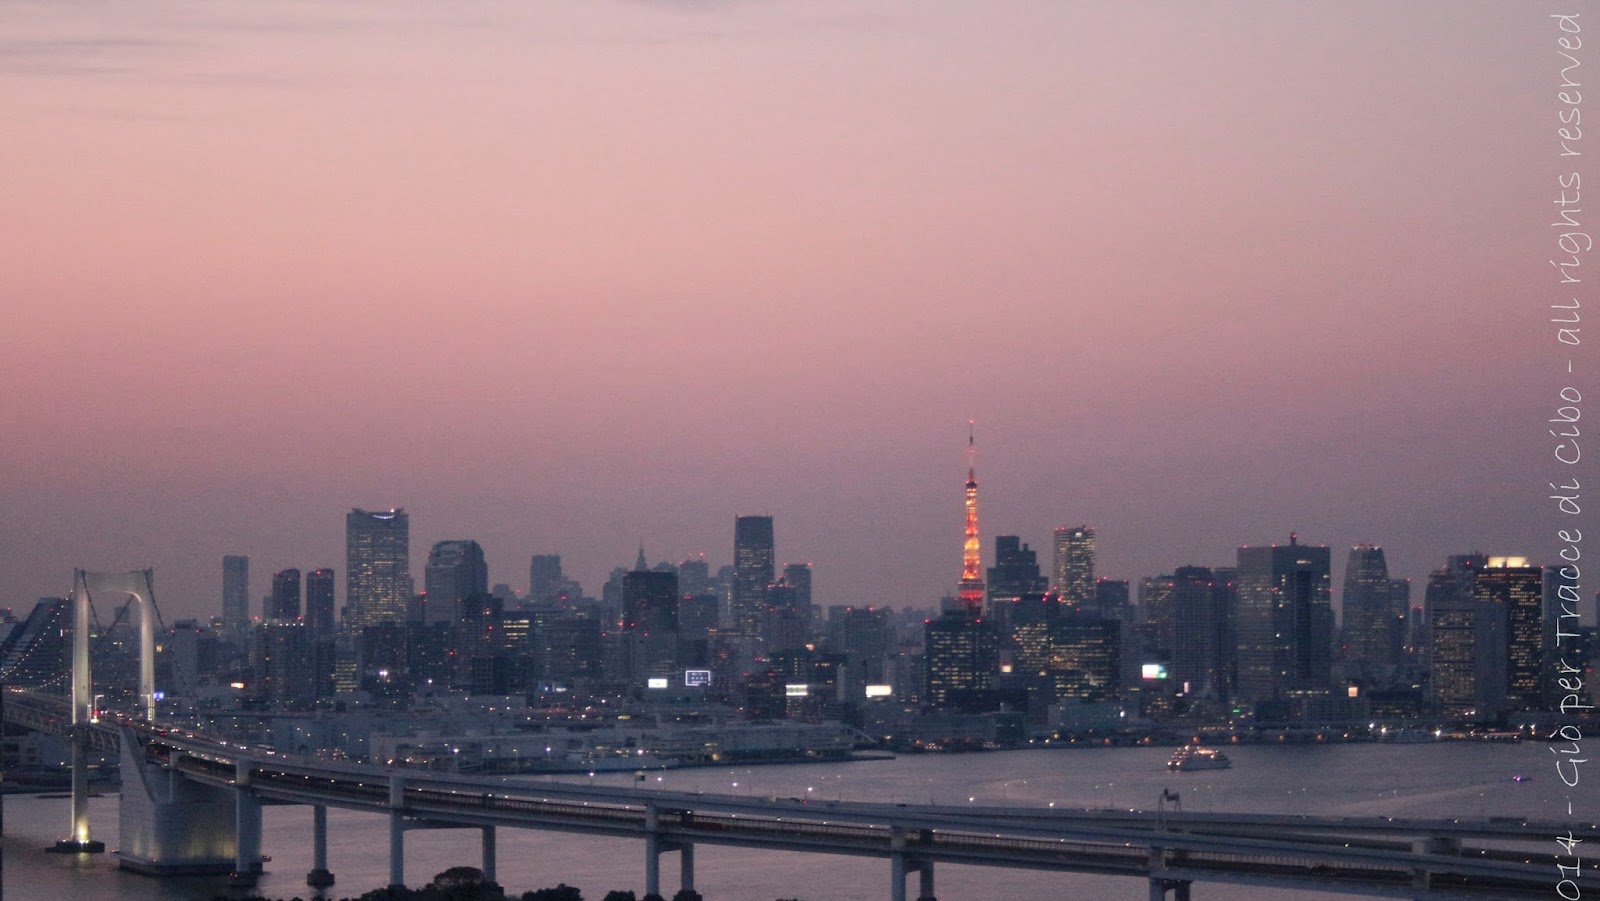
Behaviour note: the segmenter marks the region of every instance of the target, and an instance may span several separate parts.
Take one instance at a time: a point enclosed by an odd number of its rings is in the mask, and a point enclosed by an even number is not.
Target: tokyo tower
[[[973,618],[981,616],[985,590],[985,585],[982,574],[981,549],[978,522],[977,482],[975,476],[975,441],[972,425],[969,421],[969,441],[967,450],[968,478],[965,487],[965,536],[963,548],[963,568],[958,590],[958,596],[966,613]]]

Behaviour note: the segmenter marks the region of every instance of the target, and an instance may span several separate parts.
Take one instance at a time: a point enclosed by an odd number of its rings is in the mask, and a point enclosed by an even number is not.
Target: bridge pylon
[[[152,569],[111,574],[80,570],[74,570],[73,607],[73,637],[71,683],[71,820],[69,837],[56,843],[55,850],[62,852],[104,852],[104,844],[91,838],[88,811],[88,789],[87,770],[90,751],[88,733],[91,724],[97,720],[92,683],[89,634],[92,617],[91,599],[94,592],[106,592],[128,596],[139,601],[139,696],[147,721],[154,722],[156,718],[154,675],[154,626],[155,606]]]

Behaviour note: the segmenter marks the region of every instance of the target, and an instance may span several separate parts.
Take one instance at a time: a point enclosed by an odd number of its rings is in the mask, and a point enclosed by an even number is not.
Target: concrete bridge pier
[[[1460,855],[1462,846],[1459,839],[1442,836],[1432,836],[1413,843],[1413,850],[1419,854],[1444,855]],[[1412,887],[1421,894],[1431,890],[1431,870],[1425,866],[1420,866],[1412,870]]]
[[[482,882],[498,885],[496,870],[497,839],[495,826],[485,826],[480,828],[482,833]]]
[[[389,888],[404,888],[404,779],[398,774],[392,774],[390,778],[389,793],[390,825],[390,867]]]
[[[695,872],[694,865],[694,844],[686,842],[678,845],[678,850],[680,858],[680,890],[694,891]]]
[[[646,849],[646,894],[660,894],[660,855],[664,849],[659,831],[659,811],[653,804],[645,807]]]
[[[237,871],[241,864],[238,834],[241,817],[239,787],[201,784],[146,757],[145,750],[131,729],[121,730],[120,765],[122,780],[119,807],[119,868],[149,875],[226,875]],[[253,825],[259,837],[259,805],[247,803],[244,815],[247,836]],[[244,858],[259,867],[259,843],[255,859]]]
[[[919,876],[919,893],[916,901],[936,901],[935,892],[933,861],[919,858],[907,852],[907,835],[902,827],[893,827],[891,831],[891,901],[907,901],[906,879],[913,871]],[[922,833],[922,841],[931,840],[931,834]]]
[[[934,871],[933,860],[922,860],[917,863],[917,868],[919,879],[919,892],[918,901],[936,901],[934,890]]]
[[[1149,895],[1150,901],[1165,901],[1167,891],[1171,890],[1173,897],[1173,901],[1191,901],[1191,882],[1187,880],[1173,880],[1156,877],[1151,877],[1149,881]]]
[[[928,860],[920,860],[909,856],[903,852],[892,852],[891,857],[891,901],[908,901],[907,886],[907,877],[913,873],[918,876],[918,893],[916,901],[936,901],[933,862]]]
[[[236,765],[235,788],[235,830],[236,834],[235,865],[229,879],[236,885],[254,885],[263,869],[261,849],[262,839],[262,817],[261,802],[250,792],[249,761],[241,760]]]
[[[333,885],[335,881],[334,876],[328,868],[327,853],[327,808],[322,805],[313,805],[313,867],[306,877],[307,886],[323,888]]]
[[[661,894],[660,858],[663,853],[675,852],[679,853],[680,873],[680,888],[693,891],[694,887],[694,847],[692,842],[671,840],[660,832],[659,811],[653,804],[645,807],[646,843],[646,894]]]

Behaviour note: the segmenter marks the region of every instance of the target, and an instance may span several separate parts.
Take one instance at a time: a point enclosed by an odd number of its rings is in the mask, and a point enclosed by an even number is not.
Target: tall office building
[[[446,623],[458,620],[461,616],[460,603],[470,596],[488,594],[488,572],[483,551],[478,542],[471,540],[449,540],[435,543],[430,552],[424,574],[424,584],[427,601],[425,614],[422,618],[425,623]]]
[[[246,555],[228,555],[223,558],[222,610],[224,629],[230,635],[241,636],[247,632],[250,622],[249,605],[249,561]]]
[[[1543,706],[1543,688],[1540,677],[1543,671],[1545,636],[1542,595],[1544,576],[1542,567],[1528,565],[1524,557],[1492,557],[1478,574],[1474,587],[1474,599],[1487,607],[1494,624],[1490,633],[1499,633],[1500,639],[1489,652],[1500,658],[1496,663],[1503,671],[1504,709],[1512,712],[1538,709]]]
[[[1122,619],[1128,614],[1130,598],[1128,581],[1100,578],[1095,581],[1092,599],[1091,612],[1105,618]]]
[[[968,607],[926,622],[924,651],[926,682],[925,702],[935,708],[958,707],[976,693],[992,690],[999,663],[999,637],[991,623],[971,615]]]
[[[308,630],[302,623],[278,619],[267,622],[253,634],[252,665],[258,677],[253,690],[258,699],[273,709],[304,709],[310,707],[317,696],[318,672]]]
[[[830,652],[843,655],[847,665],[863,684],[881,683],[885,675],[885,661],[892,647],[892,630],[887,610],[869,607],[835,606],[829,608],[826,645]]]
[[[968,477],[966,482],[964,499],[965,517],[962,576],[958,584],[958,597],[966,614],[973,618],[980,617],[986,592],[983,579],[978,511],[978,485],[975,475],[975,438],[969,429],[969,444],[967,449]]]
[[[409,517],[403,509],[371,512],[357,508],[347,514],[347,589],[346,593],[347,615],[352,626],[359,629],[387,622],[405,622],[413,590],[413,584],[409,569]]]
[[[1396,609],[1383,548],[1368,544],[1362,544],[1351,548],[1345,570],[1342,595],[1343,631],[1346,648],[1346,659],[1351,662],[1372,666],[1389,666],[1398,662],[1402,640],[1400,611]]]
[[[1250,704],[1325,694],[1330,689],[1332,626],[1330,558],[1328,547],[1300,545],[1293,534],[1288,545],[1238,548],[1237,657],[1238,698]]]
[[[677,574],[635,569],[624,576],[622,593],[623,613],[622,630],[655,633],[677,632],[678,624],[678,611],[680,600]]]
[[[296,568],[287,568],[274,574],[272,578],[272,589],[269,597],[268,608],[264,613],[264,620],[270,622],[295,622],[301,618],[301,571]]]
[[[1047,591],[1048,583],[1040,571],[1036,552],[1016,536],[1003,535],[995,537],[995,564],[988,569],[986,590],[991,608],[998,601],[1014,601],[1025,595],[1042,594]]]
[[[313,640],[331,639],[336,632],[335,571],[330,568],[319,568],[307,574],[305,581],[305,619],[307,627]]]
[[[1411,596],[1411,579],[1391,579],[1389,587],[1391,609],[1398,621],[1397,629],[1400,643],[1395,663],[1400,664],[1409,662],[1415,650],[1413,633],[1417,629],[1412,617]]]
[[[1086,525],[1075,528],[1061,527],[1054,530],[1054,554],[1051,587],[1068,606],[1085,606],[1095,599],[1095,531]]]
[[[775,553],[773,520],[772,516],[737,516],[735,526],[734,567],[731,606],[732,625],[739,634],[752,638],[760,634],[763,619],[775,578]]]
[[[1148,642],[1138,650],[1153,661],[1157,659],[1169,660],[1175,641],[1176,618],[1174,610],[1174,592],[1177,584],[1174,575],[1164,574],[1159,576],[1141,578],[1138,588],[1138,603],[1141,620],[1147,627],[1143,630],[1148,637]]]
[[[781,583],[792,592],[791,605],[797,608],[808,609],[813,605],[812,588],[812,566],[808,563],[790,563],[783,568]]]
[[[703,553],[684,560],[678,566],[680,590],[684,596],[696,596],[705,594],[711,591],[711,579],[709,565]]]
[[[1480,555],[1461,555],[1448,558],[1447,566],[1431,572],[1425,593],[1426,642],[1432,703],[1441,714],[1452,719],[1479,719],[1488,715],[1484,696],[1495,680],[1492,673],[1483,673],[1487,661],[1480,661],[1480,654],[1494,644],[1492,626],[1483,605],[1474,598],[1476,578],[1487,558]]]
[[[1207,694],[1219,699],[1226,697],[1228,686],[1227,667],[1232,655],[1227,643],[1230,635],[1227,620],[1230,585],[1219,583],[1213,570],[1203,567],[1187,566],[1178,568],[1173,572],[1170,610],[1172,618],[1169,678],[1188,694]]]
[[[1046,668],[1057,699],[1071,698],[1089,702],[1113,700],[1119,696],[1121,661],[1121,625],[1118,621],[1094,616],[1085,611],[1069,607],[1061,609],[1056,623],[1051,627],[1049,655]]]
[[[528,599],[530,603],[546,604],[555,602],[559,595],[564,582],[560,554],[532,555],[530,567],[530,585]]]

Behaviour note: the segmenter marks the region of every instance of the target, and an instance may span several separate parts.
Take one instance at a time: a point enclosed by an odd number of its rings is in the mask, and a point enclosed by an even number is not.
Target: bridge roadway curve
[[[1600,826],[1532,822],[1520,819],[1428,820],[1010,807],[959,807],[747,797],[451,775],[295,758],[264,749],[117,717],[91,726],[88,737],[99,749],[114,750],[125,735],[143,745],[145,755],[206,784],[243,788],[266,803],[308,804],[403,816],[413,827],[462,826],[534,828],[660,840],[669,848],[701,843],[925,861],[1123,875],[1176,885],[1197,881],[1233,882],[1416,899],[1556,897],[1557,863],[1581,859],[1578,890],[1600,895]],[[4,719],[32,728],[65,732],[65,705],[53,697],[7,690]],[[1578,838],[1572,853],[1556,844],[1556,836]]]
[[[1196,881],[1229,882],[1402,898],[1551,898],[1557,881],[1555,835],[1566,833],[1567,825],[1503,820],[1475,821],[1167,813],[999,807],[974,808],[747,797],[445,774],[306,760],[190,734],[145,729],[146,755],[200,782],[246,789],[265,802],[315,805],[403,816],[411,825],[535,828],[663,841],[672,847],[701,843],[886,858],[899,854],[921,861],[1121,875],[1178,884]],[[1589,874],[1600,859],[1587,856],[1579,890],[1600,894],[1600,881]],[[1580,849],[1600,848],[1600,833],[1593,825],[1580,832]]]

